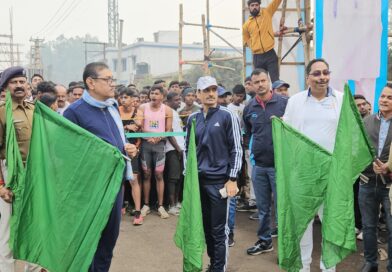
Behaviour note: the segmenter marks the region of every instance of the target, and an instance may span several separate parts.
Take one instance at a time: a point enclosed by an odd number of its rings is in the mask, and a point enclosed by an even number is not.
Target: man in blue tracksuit
[[[243,114],[243,119],[245,126],[245,140],[251,139],[251,143],[249,148],[255,164],[252,170],[252,180],[256,198],[256,204],[258,209],[260,222],[257,234],[259,239],[254,246],[250,247],[246,252],[250,255],[257,255],[263,253],[273,251],[270,225],[271,217],[271,193],[274,195],[275,212],[277,212],[275,174],[271,116],[282,117],[285,111],[287,103],[287,98],[275,93],[271,90],[269,77],[266,71],[262,69],[255,69],[251,75],[251,79],[257,95],[251,100],[245,108]],[[277,235],[277,229],[272,233]]]
[[[116,147],[125,155],[126,153],[133,158],[136,154],[137,150],[135,146],[125,142],[125,137],[121,119],[118,111],[116,99],[114,99],[114,90],[115,84],[112,73],[105,63],[95,62],[87,65],[84,70],[83,79],[86,89],[83,94],[81,99],[70,105],[64,113],[64,117],[112,145]],[[88,272],[108,272],[110,267],[114,249],[119,233],[119,229],[121,218],[122,198],[123,194],[120,186],[118,187],[119,192],[110,215],[106,226],[102,232],[100,240],[90,268]],[[132,168],[127,161],[127,168],[125,172],[123,181],[132,179]],[[100,159],[102,158],[97,158],[97,167],[99,167]],[[91,181],[92,187],[95,181]]]
[[[230,111],[224,107],[220,107],[217,103],[218,96],[217,91],[217,83],[215,79],[209,76],[199,78],[197,85],[197,94],[202,104],[202,109],[198,112],[191,114],[188,119],[187,129],[189,132],[191,124],[194,119],[196,123],[195,130],[201,201],[202,207],[204,232],[207,245],[207,252],[210,259],[210,265],[207,271],[214,272],[221,272],[226,271],[228,244],[228,232],[227,219],[228,211],[227,207],[228,203],[227,198],[223,198],[219,190],[225,188],[228,196],[233,197],[237,192],[237,176],[242,164],[241,130],[238,118]]]

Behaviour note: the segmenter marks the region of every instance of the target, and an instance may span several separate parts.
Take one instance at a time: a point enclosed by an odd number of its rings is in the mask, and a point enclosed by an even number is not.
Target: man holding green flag
[[[124,130],[118,108],[117,102],[114,98],[115,81],[113,78],[113,74],[107,65],[102,62],[94,62],[86,65],[83,74],[83,80],[86,87],[81,99],[70,105],[64,113],[64,117],[95,135],[116,148],[124,155],[136,156],[137,151],[135,145],[126,143]],[[102,232],[100,240],[92,263],[89,269],[90,272],[105,272],[109,271],[113,255],[113,251],[118,237],[121,218],[122,198],[123,195],[121,186],[118,186],[117,198],[114,204],[105,228]],[[129,181],[133,179],[132,167],[128,160],[123,178],[123,181]]]
[[[227,108],[218,106],[218,96],[217,89],[218,85],[215,78],[208,76],[199,78],[197,85],[197,94],[202,104],[202,109],[190,115],[188,119],[187,131],[190,132],[192,122],[195,121],[195,136],[198,174],[203,221],[203,225],[207,247],[207,252],[210,259],[209,272],[223,272],[227,270],[228,239],[227,210],[228,201],[227,197],[233,197],[238,192],[237,183],[237,176],[242,164],[241,130],[238,118],[230,111]],[[191,134],[187,134],[187,147],[189,143]],[[201,271],[199,270],[189,270],[192,271]]]
[[[8,91],[7,105],[3,104],[0,107],[0,160],[1,158],[0,167],[0,212],[1,216],[0,221],[0,271],[7,271],[11,272],[15,271],[15,261],[11,250],[9,246],[10,230],[11,204],[13,200],[13,194],[10,188],[24,175],[24,168],[23,163],[26,162],[30,141],[34,108],[34,105],[26,101],[27,91],[27,78],[25,69],[18,66],[5,69],[0,79],[0,89],[4,89]],[[26,271],[34,271],[34,265],[26,264]],[[8,169],[3,163],[6,158]]]
[[[352,185],[361,172],[372,160],[372,149],[369,143],[360,118],[348,87],[346,87],[345,95],[329,87],[330,72],[328,63],[323,59],[313,59],[306,68],[306,72],[309,89],[299,93],[290,98],[283,120],[306,136],[298,134],[295,130],[291,134],[294,140],[290,143],[279,141],[278,133],[274,137],[275,146],[278,145],[278,157],[276,162],[278,166],[278,203],[279,219],[285,227],[279,230],[279,260],[282,267],[291,271],[297,271],[302,267],[301,272],[310,271],[311,257],[313,246],[313,237],[312,228],[314,214],[318,214],[323,223],[322,232],[323,236],[322,255],[320,267],[322,271],[335,271],[335,265],[356,250],[353,213],[353,194]],[[300,142],[304,145],[300,150],[296,137],[307,140]],[[275,131],[279,131],[280,126],[274,125]],[[281,156],[285,156],[286,165]],[[286,173],[291,168],[290,176]],[[285,150],[284,145],[290,145]],[[300,249],[297,247],[300,240]],[[302,156],[298,157],[300,151]]]

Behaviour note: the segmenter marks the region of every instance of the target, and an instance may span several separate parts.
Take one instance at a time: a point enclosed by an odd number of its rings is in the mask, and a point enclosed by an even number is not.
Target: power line
[[[80,5],[83,1],[84,0],[79,0],[79,3],[78,0],[74,0],[68,8],[58,20],[51,27],[46,30],[46,35],[44,36],[50,36],[50,34],[52,34],[54,30],[57,30],[60,25],[65,21],[74,10],[76,7]]]
[[[51,18],[50,19],[40,30],[33,35],[34,36],[39,36],[36,34],[38,34],[44,31],[58,14],[62,8],[63,8],[67,1],[68,0],[64,0],[62,3]]]

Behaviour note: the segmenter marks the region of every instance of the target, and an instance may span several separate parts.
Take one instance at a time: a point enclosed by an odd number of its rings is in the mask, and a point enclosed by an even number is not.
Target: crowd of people
[[[12,67],[4,71],[0,78],[2,101],[8,90],[15,105],[13,109],[14,117],[22,120],[15,124],[22,160],[26,160],[33,116],[34,104],[38,100],[66,118],[115,146],[132,159],[129,168],[133,171],[124,175],[124,181],[91,267],[91,271],[104,271],[93,267],[109,267],[118,232],[121,217],[129,213],[135,226],[142,225],[146,217],[154,210],[163,219],[179,215],[181,207],[184,163],[187,138],[183,132],[189,131],[191,120],[196,119],[196,138],[203,221],[208,251],[211,261],[208,271],[225,271],[227,256],[226,246],[234,246],[235,211],[253,211],[249,218],[259,221],[257,242],[246,250],[250,256],[273,251],[272,238],[278,235],[277,205],[272,130],[270,118],[274,116],[280,117],[310,138],[332,152],[343,94],[329,86],[329,65],[323,58],[310,61],[306,71],[309,89],[289,97],[289,84],[281,80],[271,83],[268,72],[257,67],[243,84],[236,85],[230,90],[210,76],[200,77],[195,88],[185,81],[172,81],[166,86],[165,80],[159,80],[139,91],[134,84],[117,85],[109,68],[103,63],[93,63],[86,66],[83,76],[83,81],[71,82],[68,87],[45,80],[41,75],[33,75],[29,84],[23,67]],[[378,160],[365,171],[354,185],[354,205],[356,229],[359,239],[364,241],[365,271],[377,271],[377,232],[379,226],[381,231],[392,227],[389,193],[390,175],[388,163],[392,129],[389,124],[392,113],[392,85],[387,85],[382,92],[379,102],[379,112],[372,115],[370,104],[364,96],[356,94],[354,98],[374,147],[378,152]],[[1,235],[2,265],[13,265],[11,251],[6,252],[9,233],[8,225],[12,192],[6,188],[6,166],[2,164],[0,192],[1,224],[5,235]],[[312,222],[301,240],[302,271],[310,271],[311,255],[313,246]],[[3,160],[5,144],[5,116],[4,102],[0,107],[0,141]],[[39,271],[35,265],[27,264],[28,271]],[[335,271],[335,267],[326,269],[321,261],[320,267],[324,271]],[[228,199],[221,196],[221,188],[226,188]],[[166,132],[180,132],[175,136],[166,136]],[[320,207],[317,218],[322,221],[322,207]],[[392,246],[388,238],[388,249]]]
[[[289,90],[290,84],[280,79],[277,56],[274,50],[272,18],[282,0],[274,0],[265,8],[260,8],[260,0],[248,0],[248,7],[251,15],[243,27],[243,41],[252,50],[254,70],[248,78],[231,88],[227,88],[211,76],[200,77],[197,82],[156,80],[152,85],[138,89],[135,84],[117,85],[110,68],[104,63],[98,62],[90,63],[84,68],[82,81],[74,81],[65,86],[44,79],[43,75],[33,74],[29,80],[23,67],[11,67],[3,71],[0,77],[0,100],[5,101],[7,91],[12,97],[15,128],[22,160],[26,161],[32,128],[34,104],[39,101],[77,125],[89,131],[120,150],[127,159],[123,182],[104,230],[89,271],[109,271],[114,249],[119,233],[121,217],[131,215],[133,225],[140,227],[152,212],[164,219],[179,215],[181,209],[184,169],[189,132],[194,120],[203,222],[208,254],[210,261],[207,271],[214,272],[227,271],[228,247],[234,246],[235,212],[251,212],[249,219],[258,220],[257,241],[245,251],[251,256],[274,251],[272,239],[278,235],[277,196],[275,176],[275,167],[271,117],[279,117],[328,151],[333,152],[343,96],[342,90],[336,90],[329,86],[330,73],[328,61],[321,59],[311,60],[305,69],[307,90]],[[390,151],[392,138],[392,84],[386,84],[378,101],[378,113],[373,115],[371,105],[363,95],[356,94],[354,98],[371,142],[377,154],[377,159],[361,175],[353,186],[355,222],[357,237],[364,244],[364,264],[360,272],[378,271],[378,245],[381,231],[388,231],[388,253],[382,257],[388,259],[387,271],[392,271],[392,222],[389,189],[392,179],[392,159]],[[8,244],[13,193],[6,185],[5,146],[5,103],[0,102],[0,222],[0,271],[14,272],[15,262]],[[313,238],[313,220],[308,226],[300,242],[302,266],[301,272],[309,272],[312,260]],[[24,271],[46,271],[39,266],[27,263]],[[323,220],[323,204],[315,215],[316,220]],[[326,268],[321,260],[319,269],[330,272],[336,271],[335,267]]]

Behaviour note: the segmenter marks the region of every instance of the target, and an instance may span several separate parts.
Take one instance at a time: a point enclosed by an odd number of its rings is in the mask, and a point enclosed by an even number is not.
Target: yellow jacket
[[[256,17],[250,16],[243,26],[243,40],[244,46],[249,46],[253,54],[261,54],[266,52],[274,48],[274,34],[272,26],[272,16],[276,11],[280,4],[282,0],[273,0],[266,8],[262,8],[259,13]]]

